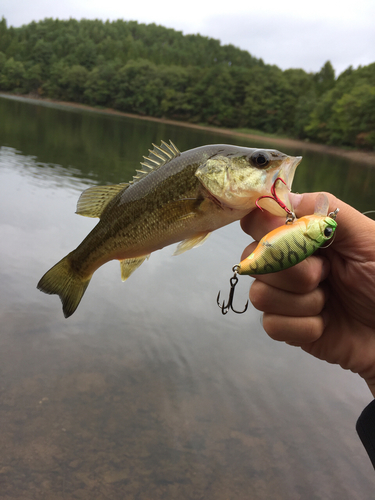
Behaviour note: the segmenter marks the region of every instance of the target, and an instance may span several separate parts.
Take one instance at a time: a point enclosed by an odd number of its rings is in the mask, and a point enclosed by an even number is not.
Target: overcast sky
[[[147,0],[0,0],[0,17],[4,16],[9,26],[17,26],[49,17],[62,19],[77,18],[112,20],[118,19],[133,20],[144,23],[155,23],[181,31],[185,34],[196,33],[221,40],[222,44],[232,44],[250,52],[253,56],[263,59],[266,63],[275,64],[283,69],[292,68],[302,68],[308,71],[317,72],[328,59],[332,62],[337,75],[351,65],[355,68],[375,62],[375,0],[244,0],[222,1],[189,0],[184,2],[161,0],[153,1]]]

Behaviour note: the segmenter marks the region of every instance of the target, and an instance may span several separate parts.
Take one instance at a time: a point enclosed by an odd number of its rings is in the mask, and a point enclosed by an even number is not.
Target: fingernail
[[[289,199],[292,206],[294,210],[298,207],[302,200],[303,196],[303,195],[290,192],[289,193]]]

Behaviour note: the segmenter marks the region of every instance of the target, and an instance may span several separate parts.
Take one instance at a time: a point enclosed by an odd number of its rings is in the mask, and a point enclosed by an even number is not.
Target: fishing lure
[[[232,269],[234,274],[230,281],[231,286],[228,304],[219,302],[220,296],[220,291],[217,298],[218,305],[224,315],[231,309],[238,314],[246,311],[248,303],[243,311],[236,311],[233,307],[234,290],[238,280],[237,275],[256,275],[272,273],[287,269],[299,263],[311,255],[326,242],[333,237],[337,226],[336,218],[339,208],[327,215],[329,202],[327,196],[321,192],[317,199],[314,214],[295,219],[293,213],[288,213],[286,224],[273,230],[262,238],[253,252]]]

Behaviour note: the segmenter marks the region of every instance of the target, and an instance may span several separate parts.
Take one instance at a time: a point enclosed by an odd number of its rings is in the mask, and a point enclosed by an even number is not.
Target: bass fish
[[[328,215],[328,198],[322,192],[317,199],[313,215],[305,216],[298,219],[289,224],[277,228],[266,235],[260,240],[255,250],[236,267],[236,272],[241,275],[256,275],[272,273],[287,269],[297,264],[311,255],[326,242],[333,237],[337,224],[335,219],[338,209],[334,212]]]
[[[180,242],[175,253],[179,254],[204,242],[211,232],[243,217],[255,208],[257,200],[261,198],[261,206],[275,215],[285,214],[280,202],[291,208],[288,196],[296,168],[302,158],[289,156],[275,150],[246,148],[230,145],[207,145],[181,153],[172,142],[168,144],[162,141],[161,146],[154,148],[141,164],[142,168],[131,182],[104,186],[95,186],[84,191],[78,201],[76,214],[90,217],[98,217],[100,221],[76,249],[71,252],[47,272],[38,283],[37,288],[48,294],[58,294],[61,300],[65,317],[71,316],[77,308],[94,272],[106,262],[116,259],[120,261],[122,281],[126,280],[144,261],[152,252],[174,243]],[[282,180],[277,189],[278,204],[269,199],[272,187],[274,193],[277,178]]]

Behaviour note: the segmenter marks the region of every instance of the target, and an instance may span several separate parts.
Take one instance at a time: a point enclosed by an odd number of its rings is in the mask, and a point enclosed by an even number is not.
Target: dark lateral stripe
[[[290,244],[286,240],[286,244],[288,248],[288,260],[291,265],[298,263],[300,260],[299,256],[297,252],[291,248]],[[295,260],[293,262],[293,256]],[[295,239],[294,237],[293,235],[293,239]]]
[[[255,266],[251,265],[250,264],[249,268],[252,272],[253,270],[255,275],[258,270],[259,266],[259,265],[257,261],[255,259]]]
[[[299,243],[295,236],[293,234],[293,241],[297,247],[301,249],[304,253],[306,255],[308,254],[307,243],[305,239],[301,240],[303,241],[303,245]]]
[[[283,269],[284,267],[284,262],[283,262],[285,255],[284,253],[280,248],[279,251],[281,253],[281,257],[279,258],[277,258],[271,248],[270,252],[272,259],[279,264],[280,268]]]
[[[265,272],[270,272],[274,272],[275,270],[273,265],[267,261],[265,257],[263,257],[265,262],[265,264],[263,268]],[[268,270],[269,268],[269,271]]]

